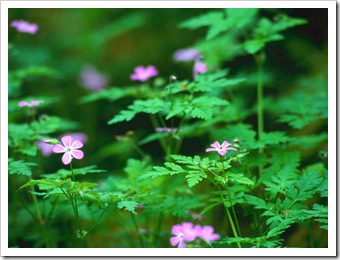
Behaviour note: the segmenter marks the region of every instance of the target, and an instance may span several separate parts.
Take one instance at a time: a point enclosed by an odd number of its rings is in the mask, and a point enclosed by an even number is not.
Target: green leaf
[[[127,96],[130,91],[131,91],[129,87],[113,87],[89,94],[80,98],[80,103],[86,103],[95,101],[103,99],[107,99],[112,102],[124,97]]]
[[[165,105],[163,100],[159,98],[152,98],[154,99],[142,100],[135,100],[133,104],[129,106],[129,110],[123,110],[117,115],[112,119],[108,122],[108,124],[112,124],[123,121],[128,121],[132,120],[137,113],[142,113],[155,114],[163,110],[164,106]]]
[[[241,184],[250,185],[254,185],[254,182],[248,178],[246,177],[242,174],[240,174],[230,173],[229,175],[228,173],[228,178],[230,181],[234,181],[239,183]]]
[[[8,166],[9,174],[17,174],[21,175],[30,176],[32,175],[31,166],[35,166],[38,164],[34,163],[25,162],[21,160],[16,161],[12,158],[8,158]]]
[[[179,24],[179,27],[182,28],[196,29],[201,27],[208,26],[213,25],[211,24],[219,23],[223,21],[223,13],[219,11],[213,11],[215,12],[210,12],[190,19]]]
[[[215,106],[220,106],[227,105],[230,103],[227,101],[216,97],[210,96],[202,96],[193,100],[185,110],[185,113],[189,115],[190,117],[195,118],[199,118],[205,120],[210,120],[214,114],[213,109],[217,107]]]
[[[205,178],[207,178],[207,176],[204,172],[194,171],[190,171],[185,177],[187,180],[189,188],[190,187],[192,187],[196,185]]]
[[[43,177],[47,179],[64,179],[72,176],[72,174],[71,170],[61,169],[60,169],[55,173],[51,173],[40,175]],[[73,173],[75,176],[78,175],[84,175],[90,173],[102,173],[107,171],[105,170],[96,169],[97,166],[95,165],[91,165],[93,166],[82,167],[84,168],[73,169]]]
[[[117,207],[120,209],[124,209],[131,212],[136,215],[138,214],[135,211],[136,206],[137,208],[138,202],[134,201],[120,201],[119,203],[118,201]]]

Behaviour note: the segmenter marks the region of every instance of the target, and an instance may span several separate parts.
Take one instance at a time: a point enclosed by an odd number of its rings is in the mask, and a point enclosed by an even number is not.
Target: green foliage
[[[72,171],[70,170],[63,169],[59,169],[56,173],[52,173],[44,174],[40,175],[44,178],[49,179],[65,179],[72,176]],[[83,175],[91,173],[101,173],[106,172],[106,170],[102,170],[96,169],[96,166],[94,165],[90,166],[88,166],[83,168],[75,169],[73,169],[73,172],[74,176],[79,175]]]
[[[163,110],[164,106],[164,102],[163,100],[158,98],[153,98],[155,99],[143,100],[135,100],[133,104],[129,106],[129,110],[123,110],[117,115],[112,119],[108,122],[108,124],[112,124],[117,123],[123,121],[128,121],[132,120],[137,113],[142,113],[155,114]]]
[[[47,67],[41,66],[37,67],[30,67],[14,71],[10,71],[8,75],[8,93],[9,97],[11,97],[16,96],[18,91],[19,91],[20,87],[27,78],[35,76],[43,76],[52,77],[54,78],[59,77],[59,73],[55,70]]]
[[[118,203],[117,206],[120,209],[124,209],[131,212],[136,215],[138,214],[135,211],[136,206],[137,208],[138,202],[134,201],[122,201]]]
[[[31,166],[36,166],[37,164],[35,163],[25,162],[21,160],[19,160],[17,161],[12,158],[8,158],[8,168],[9,174],[18,174],[22,175],[31,176],[32,175]]]
[[[276,41],[284,39],[284,36],[280,32],[285,30],[291,27],[294,27],[298,25],[302,25],[307,23],[307,21],[303,19],[296,18],[292,18],[285,15],[281,15],[276,17],[274,22],[267,18],[261,18],[258,22],[256,27],[253,32],[253,39],[246,40],[244,43],[244,47],[246,51],[250,54],[254,54],[264,48],[267,43],[272,41]]]
[[[193,18],[181,23],[180,26],[182,28],[196,29],[204,26],[208,26],[209,28],[206,38],[208,40],[212,39],[222,33],[232,29],[242,29],[246,27],[253,22],[257,14],[258,9],[252,8],[232,8],[228,9],[225,9],[225,13],[213,11],[198,17]]]

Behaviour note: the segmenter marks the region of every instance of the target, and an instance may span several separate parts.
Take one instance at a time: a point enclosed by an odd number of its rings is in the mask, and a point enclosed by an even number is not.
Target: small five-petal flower
[[[62,144],[58,144],[53,147],[53,152],[56,153],[65,153],[62,157],[62,161],[65,165],[70,164],[73,158],[78,159],[78,160],[83,158],[84,154],[81,150],[77,150],[82,147],[83,147],[83,143],[81,141],[77,140],[76,140],[72,142],[72,137],[70,136],[64,136],[61,140]]]
[[[216,141],[210,146],[214,148],[208,148],[207,147],[206,152],[216,151],[222,156],[224,156],[227,152],[229,150],[234,150],[236,151],[237,149],[233,147],[228,147],[232,145],[229,142],[225,141],[220,145],[218,141]]]
[[[158,75],[158,71],[157,70],[154,66],[150,65],[148,65],[148,66],[144,68],[143,66],[138,66],[134,69],[134,73],[130,75],[130,79],[136,81],[136,80],[139,81],[144,82],[150,78]]]

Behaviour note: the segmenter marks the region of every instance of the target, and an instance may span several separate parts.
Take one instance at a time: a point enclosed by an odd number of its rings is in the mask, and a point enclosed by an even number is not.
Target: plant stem
[[[69,197],[70,200],[72,205],[73,210],[75,215],[78,228],[77,236],[80,238],[81,246],[82,247],[84,247],[84,233],[80,223],[79,213],[78,210],[77,199],[75,193],[74,195]],[[71,161],[70,165],[72,176],[72,181],[75,182],[75,178],[73,168],[72,163]],[[80,237],[78,236],[78,232],[80,233]]]
[[[239,237],[238,236],[232,217],[227,206],[226,207],[226,202],[224,198],[221,190],[219,186],[217,186],[222,200],[225,208],[226,210],[227,215],[233,232],[235,238]],[[241,248],[242,248],[240,242],[237,242],[238,247]]]
[[[140,233],[137,223],[133,214],[134,213],[131,213],[131,217],[137,233],[140,241],[141,247],[144,248],[144,244],[143,239]]]
[[[264,124],[263,103],[263,87],[264,89],[263,80],[263,69],[264,59],[265,55],[263,50],[261,50],[259,54],[255,60],[256,60],[257,64],[257,114],[258,134],[258,140],[261,140],[261,137],[264,130]],[[260,176],[262,172],[262,168],[263,168],[260,161],[259,168],[259,176]],[[261,154],[263,153],[263,149],[259,147],[259,153]]]

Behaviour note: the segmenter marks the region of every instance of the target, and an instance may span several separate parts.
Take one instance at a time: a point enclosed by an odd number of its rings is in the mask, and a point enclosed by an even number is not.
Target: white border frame
[[[1,8],[1,129],[1,243],[1,256],[8,256],[336,256],[336,159],[336,127],[332,127],[336,121],[336,24],[336,1],[194,1],[97,1],[1,1]],[[298,248],[276,249],[230,249],[218,248],[210,249],[168,248],[144,249],[138,248],[134,249],[128,248],[87,248],[83,249],[71,248],[60,249],[14,248],[8,248],[8,186],[8,112],[8,8],[15,8],[226,8],[224,7],[234,8],[251,7],[264,8],[328,8],[328,108],[329,114],[328,127],[329,142],[328,140],[329,184],[329,221],[328,248]]]

